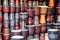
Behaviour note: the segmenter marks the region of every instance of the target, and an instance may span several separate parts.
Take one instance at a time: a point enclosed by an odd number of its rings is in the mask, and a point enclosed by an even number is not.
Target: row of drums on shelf
[[[14,30],[9,30],[9,28],[7,27],[4,28],[3,33],[0,34],[0,37],[1,39],[3,34],[3,39],[7,39],[5,40],[10,39],[12,38],[10,37],[17,36],[24,36],[24,38],[27,38],[29,35],[32,36],[36,34],[39,35],[41,33],[45,33],[46,31],[46,26],[44,25],[42,26],[42,30],[40,26],[35,27],[30,25],[28,25],[27,29]]]
[[[26,29],[24,30],[15,30],[11,30],[12,34],[11,32],[12,35],[6,34],[2,34],[4,35],[3,38],[5,40],[10,40],[8,39],[15,40],[28,40],[26,39],[30,40],[31,39],[32,40],[32,38],[40,38],[41,40],[45,40],[45,38],[46,34],[44,33],[36,34],[32,35],[28,35],[28,31]],[[56,40],[59,39],[59,32],[58,31],[60,30],[56,29],[48,29],[48,35],[47,35],[49,38],[50,40],[50,38],[54,40],[55,38]],[[21,31],[22,31],[22,35],[21,32]],[[38,40],[40,39],[35,39]],[[0,36],[1,38],[1,34]],[[53,37],[52,38],[52,36],[53,36]],[[46,39],[47,39],[47,38],[46,37]]]

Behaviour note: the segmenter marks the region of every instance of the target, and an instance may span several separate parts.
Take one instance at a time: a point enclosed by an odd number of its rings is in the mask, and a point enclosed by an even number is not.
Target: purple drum
[[[26,29],[22,29],[22,36],[24,36],[24,38],[27,38],[28,34],[28,30]]]
[[[11,30],[11,34],[12,32],[11,36],[17,36],[21,35],[21,30]]]

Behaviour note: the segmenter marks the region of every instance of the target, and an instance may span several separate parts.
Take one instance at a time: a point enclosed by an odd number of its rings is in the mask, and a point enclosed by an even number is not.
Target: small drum
[[[21,30],[11,30],[11,34],[12,32],[11,36],[17,36],[21,35]]]
[[[24,36],[24,38],[27,38],[28,34],[28,30],[26,29],[22,29],[22,36]]]
[[[40,36],[40,40],[45,40],[45,33],[41,33]]]
[[[43,24],[41,27],[41,32],[44,33],[45,33],[47,28],[46,29],[46,25]]]
[[[35,27],[33,25],[29,25],[27,26],[29,33],[29,35],[34,35],[35,31]]]

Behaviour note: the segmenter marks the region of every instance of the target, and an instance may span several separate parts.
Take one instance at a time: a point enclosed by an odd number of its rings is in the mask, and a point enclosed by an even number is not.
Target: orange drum
[[[40,15],[40,23],[42,24],[46,23],[46,20],[45,15]]]
[[[45,14],[46,16],[47,10],[47,6],[45,7],[41,7],[40,10],[40,14]]]
[[[47,6],[51,7],[54,7],[54,0],[49,0],[49,5]]]

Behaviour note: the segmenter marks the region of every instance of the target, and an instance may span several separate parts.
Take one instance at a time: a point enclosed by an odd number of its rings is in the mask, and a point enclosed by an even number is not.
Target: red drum
[[[0,12],[2,10],[2,6],[0,4]]]
[[[34,35],[35,31],[35,27],[31,25],[29,25],[27,26],[29,33],[29,35]]]
[[[59,1],[59,3],[58,1],[57,7],[60,7],[60,0]]]
[[[47,14],[52,14],[53,8],[52,7],[48,7],[47,12]]]
[[[9,13],[9,8],[10,7],[7,6],[3,7],[3,12],[7,13],[8,11]]]
[[[34,15],[33,11],[30,7],[28,10],[27,8],[28,15],[29,17],[33,17]]]
[[[45,40],[45,33],[41,33],[40,36],[40,40]]]
[[[34,9],[35,14],[33,15],[38,15],[39,17],[39,9],[40,8],[36,7]]]
[[[29,16],[27,24],[33,24],[33,19],[30,17]]]
[[[56,7],[57,14],[60,15],[60,7]]]
[[[7,34],[3,36],[4,40],[9,40],[10,38],[11,37]]]
[[[52,16],[51,15],[47,15],[47,23],[50,23],[52,20]]]
[[[0,40],[2,40],[2,33],[0,33]]]
[[[14,13],[13,12],[15,11],[15,8],[14,7],[10,7],[10,12]]]
[[[8,27],[4,27],[3,30],[4,35],[5,34],[9,34],[10,32]]]
[[[10,35],[9,27],[8,29],[8,27],[4,27],[3,30],[3,36],[4,40],[9,40],[10,38],[9,34]]]
[[[36,26],[35,29],[35,33],[38,34],[40,33],[41,29],[41,27],[40,26]]]
[[[22,13],[24,11],[24,7],[21,7],[20,10]]]
[[[41,27],[41,32],[44,33],[46,32],[46,25],[43,24]]]
[[[2,12],[0,10],[0,23],[2,20]]]

